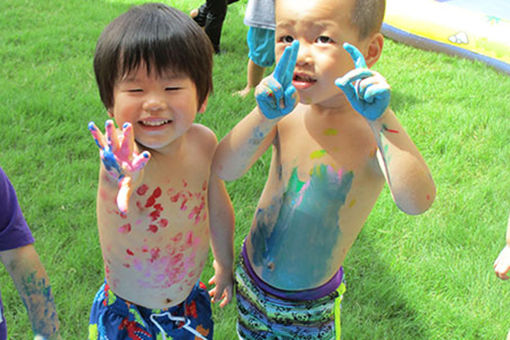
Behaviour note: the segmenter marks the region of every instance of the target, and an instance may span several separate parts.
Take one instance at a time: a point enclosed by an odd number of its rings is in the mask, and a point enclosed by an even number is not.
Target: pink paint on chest
[[[128,223],[124,225],[120,227],[119,226],[118,232],[121,233],[126,234],[130,232],[131,230],[131,224]]]
[[[148,186],[145,184],[141,185],[137,190],[136,193],[141,196],[145,195],[148,190]]]
[[[151,196],[150,196],[145,204],[146,209],[147,208],[150,207],[154,205],[156,201],[156,199],[160,197],[162,192],[160,187],[156,187]]]
[[[194,193],[188,190],[182,190],[174,194],[172,189],[167,191],[170,196],[170,201],[173,203],[180,203],[180,211],[187,211],[190,205],[192,206],[190,211],[187,217],[191,220],[197,225],[200,221],[204,221],[207,217],[206,208],[207,181],[203,181],[202,190]],[[185,189],[188,185],[187,182],[183,180],[183,185]]]

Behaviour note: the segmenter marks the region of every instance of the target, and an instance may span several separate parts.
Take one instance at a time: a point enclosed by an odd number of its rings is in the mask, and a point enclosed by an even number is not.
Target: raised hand
[[[108,173],[118,182],[119,188],[116,201],[120,212],[124,214],[127,213],[129,200],[133,190],[133,185],[141,169],[146,165],[150,158],[150,153],[145,151],[140,154],[134,151],[135,145],[132,125],[129,123],[125,123],[122,129],[122,134],[119,136],[112,120],[107,120],[105,124],[105,137],[92,121],[89,123],[88,127],[96,143],[100,150],[100,157],[103,164]]]
[[[292,84],[294,70],[297,58],[299,46],[299,42],[296,39],[292,44],[285,49],[283,54],[275,68],[273,74],[262,80],[256,89],[255,94],[256,100],[261,111],[268,119],[273,119],[281,117],[291,112],[297,104],[297,93],[295,88]]]
[[[375,120],[383,114],[388,106],[390,101],[390,88],[385,79],[380,74],[367,68],[365,60],[362,54],[357,48],[350,44],[344,43],[343,47],[351,56],[355,65],[355,69],[349,72],[342,77],[336,79],[335,83],[344,93],[354,109],[366,118],[370,120]]]

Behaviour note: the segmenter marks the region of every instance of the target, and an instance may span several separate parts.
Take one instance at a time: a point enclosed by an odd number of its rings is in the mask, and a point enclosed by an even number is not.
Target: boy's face
[[[135,140],[140,144],[147,148],[162,152],[174,141],[185,133],[194,121],[196,114],[199,110],[196,87],[192,80],[187,76],[168,72],[159,76],[153,73],[147,74],[146,68],[143,63],[134,71],[122,77],[116,81],[113,92],[114,98],[113,107],[108,110],[109,115],[114,118],[119,127],[128,122],[133,125]],[[200,109],[201,113],[205,108],[205,103]]]
[[[276,24],[276,57],[280,58],[285,48],[294,40],[299,40],[300,45],[294,75],[293,84],[299,93],[301,102],[305,104],[317,104],[329,107],[334,107],[340,105],[346,101],[345,97],[334,83],[335,79],[342,76],[355,67],[352,59],[342,46],[345,41],[357,47],[364,55],[368,45],[368,39],[360,41],[358,35],[358,30],[349,22],[354,4],[354,0],[277,0],[275,8]]]

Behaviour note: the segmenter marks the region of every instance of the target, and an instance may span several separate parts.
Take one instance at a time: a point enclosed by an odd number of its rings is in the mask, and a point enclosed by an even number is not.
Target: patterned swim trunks
[[[163,340],[178,339],[189,340],[202,339],[213,340],[213,322],[209,295],[203,283],[197,283],[186,300],[180,304],[166,309],[150,309],[130,303],[117,296],[112,292],[107,283],[104,283],[96,295],[92,306],[89,324],[89,340],[131,339],[144,340]]]
[[[334,339],[339,340],[341,335],[340,320],[340,305],[345,288],[343,280],[337,289],[325,296],[315,300],[307,300],[297,301],[280,298],[261,289],[250,275],[244,259],[241,255],[240,262],[235,272],[237,305],[239,317],[237,327],[238,336],[242,339],[249,340],[278,340],[289,339],[298,340]]]

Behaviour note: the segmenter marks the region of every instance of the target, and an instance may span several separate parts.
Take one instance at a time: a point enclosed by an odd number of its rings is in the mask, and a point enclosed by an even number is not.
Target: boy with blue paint
[[[427,166],[419,152],[389,106],[390,88],[383,77],[370,69],[382,54],[383,38],[379,32],[384,15],[385,3],[380,0],[276,0],[276,53],[278,62],[273,74],[263,80],[256,90],[257,107],[239,123],[219,144],[213,164],[214,171],[225,180],[233,180],[243,175],[268,148],[272,145],[272,159],[267,181],[257,207],[250,231],[243,245],[240,264],[235,271],[239,317],[237,328],[240,339],[340,339],[340,302],[344,289],[342,264],[386,182],[389,186],[394,201],[401,210],[409,214],[421,214],[429,208],[435,197],[435,186]]]
[[[92,122],[89,128],[100,150],[101,161],[97,201],[97,220],[106,278],[95,298],[90,314],[89,339],[213,339],[213,324],[209,294],[223,307],[231,299],[233,284],[233,211],[224,183],[210,170],[217,139],[210,129],[194,122],[196,115],[205,111],[208,96],[212,88],[212,48],[206,33],[184,13],[163,4],[148,3],[132,8],[109,24],[99,38],[94,59],[94,68],[101,98],[110,116],[122,129],[118,131],[112,120],[107,120],[105,137]],[[199,280],[209,252],[209,241],[215,258],[215,276],[208,282],[216,286],[209,292]]]

